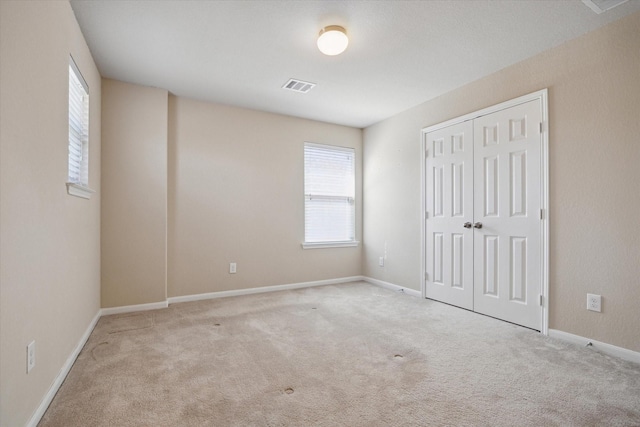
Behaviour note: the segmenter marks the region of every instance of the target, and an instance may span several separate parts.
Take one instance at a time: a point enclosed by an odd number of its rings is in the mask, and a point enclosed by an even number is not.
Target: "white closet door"
[[[471,225],[473,218],[473,134],[472,121],[468,121],[426,134],[427,159],[426,164],[426,204],[428,219],[426,223],[426,297],[468,309],[473,309],[473,229]]]
[[[474,223],[478,228],[474,228],[474,311],[538,330],[541,325],[542,308],[540,304],[541,286],[541,221],[540,217],[541,201],[541,108],[539,99],[474,119]]]

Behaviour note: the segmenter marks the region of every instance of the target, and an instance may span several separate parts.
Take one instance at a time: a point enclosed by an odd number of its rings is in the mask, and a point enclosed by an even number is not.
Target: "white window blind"
[[[354,149],[309,143],[305,143],[304,149],[305,193],[305,243],[324,243],[355,242],[355,154]]]
[[[73,60],[70,57],[69,72],[69,145],[68,168],[68,182],[84,186],[88,186],[88,150],[89,102],[88,87],[86,83]]]

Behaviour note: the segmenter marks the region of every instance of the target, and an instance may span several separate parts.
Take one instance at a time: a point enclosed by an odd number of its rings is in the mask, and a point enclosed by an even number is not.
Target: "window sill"
[[[92,194],[96,192],[95,191],[83,185],[71,182],[67,182],[66,185],[68,194],[70,195],[87,199],[90,199]]]
[[[344,247],[356,247],[359,245],[359,241],[350,241],[346,242],[312,242],[314,243],[306,242],[302,243],[302,248],[305,249],[333,248]]]

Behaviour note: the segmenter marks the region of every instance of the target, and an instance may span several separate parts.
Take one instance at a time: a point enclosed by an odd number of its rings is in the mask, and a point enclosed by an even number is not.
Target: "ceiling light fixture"
[[[349,42],[346,31],[342,26],[332,25],[323,28],[320,32],[317,42],[317,46],[322,53],[329,56],[334,56],[343,52],[347,47]]]

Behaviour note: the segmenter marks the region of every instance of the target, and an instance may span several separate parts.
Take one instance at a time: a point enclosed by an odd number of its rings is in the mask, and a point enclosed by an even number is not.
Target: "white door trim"
[[[541,194],[541,265],[541,276],[542,312],[540,330],[542,334],[548,335],[549,331],[548,323],[549,319],[549,128],[548,105],[548,90],[547,88],[513,99],[430,126],[421,129],[421,214],[421,259],[420,286],[422,297],[426,299],[426,200],[425,196],[426,152],[426,134],[446,127],[525,103],[534,100],[540,100],[542,109],[541,180],[540,186]]]

